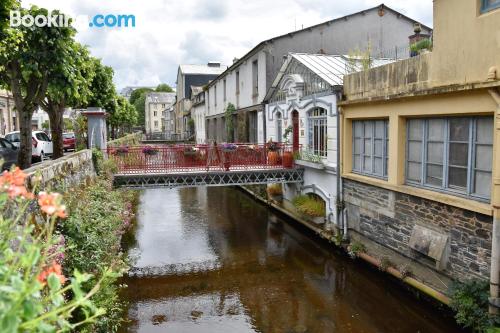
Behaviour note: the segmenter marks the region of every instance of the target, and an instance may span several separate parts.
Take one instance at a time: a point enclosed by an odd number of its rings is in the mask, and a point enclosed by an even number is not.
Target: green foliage
[[[322,157],[313,153],[313,152],[307,149],[303,149],[295,159],[298,160],[302,160],[320,164],[323,163]]]
[[[288,137],[293,130],[293,126],[291,125],[289,125],[285,130],[283,135],[283,139],[284,138],[287,143],[288,141]]]
[[[65,131],[69,132],[74,131],[73,121],[71,119],[65,118],[63,120],[63,127],[64,131]]]
[[[31,118],[35,109],[45,100],[49,82],[58,75],[61,70],[66,70],[67,55],[73,44],[75,30],[70,27],[26,27],[22,25],[15,28],[8,27],[2,30],[2,35],[0,39],[0,85],[7,86],[14,96],[15,105],[19,114],[21,137],[19,156],[19,165],[24,168],[31,166],[32,149],[31,136]],[[34,17],[41,15],[45,16],[52,15],[63,15],[56,11],[50,12],[46,9],[34,6],[30,8],[21,10],[22,15],[30,14]]]
[[[138,124],[142,126],[145,126],[145,107],[146,93],[145,93],[141,95],[133,102],[133,103],[138,115]]]
[[[76,144],[76,149],[77,151],[82,150],[87,148],[87,117],[86,117],[82,115],[78,115],[74,123],[74,128]]]
[[[369,70],[372,66],[373,60],[371,56],[372,50],[371,42],[369,40],[367,47],[364,49],[357,48],[348,52],[348,58],[349,72],[355,72],[360,70]]]
[[[135,194],[130,191],[113,190],[109,180],[101,177],[89,186],[80,188],[73,193],[68,205],[71,214],[65,223],[61,225],[60,231],[65,237],[68,248],[66,252],[65,263],[66,269],[75,269],[92,272],[97,276],[89,281],[91,283],[101,276],[104,267],[112,266],[115,271],[123,271],[126,267],[125,257],[121,250],[121,237],[131,224],[132,218],[132,204]],[[100,293],[93,299],[96,305],[107,310],[97,321],[81,328],[79,332],[116,332],[122,320],[122,310],[125,306],[119,298],[119,287],[117,283],[118,275],[102,278]],[[95,152],[94,157],[100,164],[101,172],[106,172],[101,155]],[[74,317],[78,318],[85,314],[82,312]],[[84,285],[83,290],[87,290],[89,286]],[[85,201],[85,205],[80,204]]]
[[[315,196],[311,195],[299,195],[292,200],[293,204],[298,211],[310,217],[324,217],[326,214],[326,207],[325,202],[321,199]]]
[[[354,241],[356,242],[352,242],[349,246],[349,253],[352,257],[356,257],[359,253],[364,253],[366,252],[366,248],[364,244]]]
[[[432,50],[432,45],[433,47],[432,40],[427,38],[419,41],[410,45],[410,50],[415,53],[419,54],[422,50]]]
[[[235,107],[232,103],[228,103],[228,104],[225,110],[225,122],[227,137],[227,141],[230,142],[234,140],[233,135],[234,137],[234,132],[233,115],[236,111]]]
[[[89,106],[94,107],[100,107],[105,108],[107,111],[109,106],[113,107],[111,104],[115,102],[116,90],[113,82],[113,78],[114,72],[112,68],[108,66],[104,66],[99,59],[92,58],[92,65],[94,76],[91,82],[90,87],[90,95],[86,103],[81,106],[85,107]]]
[[[454,283],[451,288],[450,292],[451,296],[451,307],[456,313],[455,318],[458,323],[463,326],[470,329],[475,332],[489,332],[500,325],[500,320],[499,316],[493,317],[488,314],[488,309],[489,284],[487,281],[471,280],[464,283]]]
[[[138,119],[138,114],[136,109],[129,102],[125,97],[121,96],[116,96],[116,106],[115,110],[111,114],[108,120],[111,125],[115,127],[120,127],[125,126],[129,127],[135,125]]]
[[[135,101],[142,96],[145,96],[148,92],[152,92],[153,90],[153,89],[143,87],[145,88],[140,88],[136,89],[132,92],[129,100],[131,104],[135,104]]]
[[[189,119],[187,123],[188,127],[192,130],[194,130],[195,126],[195,122],[193,118],[189,118]]]
[[[162,83],[157,86],[155,90],[157,92],[174,92],[173,90],[168,84]]]
[[[46,130],[50,129],[50,124],[48,120],[45,120],[42,124],[42,129]]]
[[[114,275],[107,267],[102,268],[101,278],[97,279],[88,274],[83,274],[76,270],[65,267],[65,275],[72,278],[66,279],[61,270],[60,261],[67,249],[60,234],[54,231],[61,222],[56,214],[48,215],[43,212],[50,206],[60,212],[65,212],[58,195],[39,193],[39,205],[29,197],[34,194],[9,196],[6,189],[15,187],[26,192],[24,186],[14,185],[6,174],[2,174],[2,184],[8,184],[0,190],[0,260],[0,325],[2,333],[29,332],[54,332],[74,330],[82,325],[89,324],[105,312],[96,306],[92,298],[98,293],[100,284]],[[75,309],[81,309],[82,315],[79,319],[74,319]],[[23,173],[18,170],[13,172],[22,177]],[[45,201],[50,196],[53,200]],[[83,291],[83,284],[88,287]]]

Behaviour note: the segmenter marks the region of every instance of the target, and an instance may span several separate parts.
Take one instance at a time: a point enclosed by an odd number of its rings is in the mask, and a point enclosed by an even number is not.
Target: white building
[[[262,103],[287,54],[293,52],[328,54],[348,54],[354,52],[369,52],[373,57],[405,58],[409,57],[408,46],[408,37],[414,33],[414,24],[421,24],[423,33],[429,34],[431,29],[384,5],[369,9],[286,34],[261,42],[240,59],[236,59],[232,65],[208,85],[208,92],[206,96],[208,139],[213,139],[219,142],[227,141],[248,142],[263,142],[265,137],[265,116]],[[226,133],[226,110],[229,103],[233,104],[236,110],[233,114],[233,133]]]
[[[163,126],[163,115],[165,110],[173,105],[175,101],[176,93],[158,92],[151,92],[147,93],[145,101],[145,125],[146,133],[151,134],[151,133],[162,132],[164,131]]]
[[[2,136],[10,132],[18,130],[19,128],[17,113],[14,108],[15,104],[13,97],[10,91],[0,89],[0,133]]]
[[[191,116],[194,121],[196,143],[200,144],[203,143],[207,143],[206,131],[205,124],[206,111],[205,104],[205,92],[203,89],[192,96],[192,107]]]
[[[301,153],[296,163],[305,168],[304,183],[300,185],[292,184],[284,186],[284,199],[290,201],[299,194],[313,193],[325,201],[326,213],[325,219],[330,222],[337,221],[336,215],[337,182],[337,172],[338,150],[337,140],[339,136],[338,127],[338,113],[337,102],[342,90],[344,75],[362,69],[361,61],[342,56],[290,53],[287,57],[273,82],[265,99],[266,125],[266,141],[287,142],[293,145],[293,150]],[[391,61],[373,59],[371,63],[372,67],[383,65]],[[285,131],[290,126],[289,136],[285,136]]]

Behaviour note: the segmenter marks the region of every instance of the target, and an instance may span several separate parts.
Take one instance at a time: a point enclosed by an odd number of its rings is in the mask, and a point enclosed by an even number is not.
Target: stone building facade
[[[349,228],[376,242],[396,251],[410,258],[415,259],[432,269],[436,268],[436,260],[425,255],[409,246],[415,226],[421,226],[436,232],[446,234],[447,257],[442,272],[448,276],[466,280],[473,276],[484,279],[488,277],[491,254],[492,217],[487,215],[447,205],[431,200],[385,189],[355,181],[345,180],[344,185],[344,199],[347,206],[347,214],[349,218]]]

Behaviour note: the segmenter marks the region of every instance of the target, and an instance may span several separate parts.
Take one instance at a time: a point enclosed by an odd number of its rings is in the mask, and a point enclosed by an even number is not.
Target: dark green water
[[[123,332],[215,332],[219,333],[234,332],[304,333],[309,332],[419,332],[423,333],[442,332],[460,332],[451,319],[409,294],[384,275],[333,252],[332,248],[286,222],[239,190],[225,187],[213,187],[173,190],[163,189],[142,191],[138,215],[138,226],[129,253],[134,266],[125,282],[130,286],[122,296],[130,302],[127,314],[129,321]]]

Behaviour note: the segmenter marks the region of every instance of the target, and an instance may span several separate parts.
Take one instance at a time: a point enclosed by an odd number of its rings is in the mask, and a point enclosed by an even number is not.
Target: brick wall
[[[349,180],[344,180],[344,195],[348,213],[348,227],[376,242],[414,259],[430,267],[435,267],[433,260],[410,248],[409,243],[414,226],[418,224],[429,229],[448,236],[446,268],[441,272],[453,278],[463,280],[475,277],[487,279],[489,275],[489,267],[491,252],[492,217],[436,202],[408,195]]]

